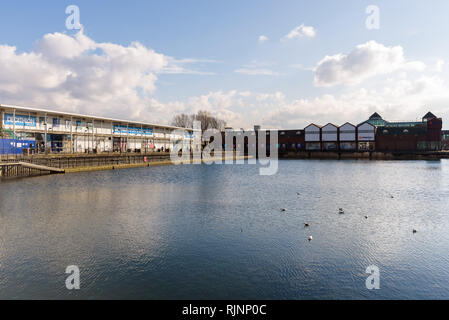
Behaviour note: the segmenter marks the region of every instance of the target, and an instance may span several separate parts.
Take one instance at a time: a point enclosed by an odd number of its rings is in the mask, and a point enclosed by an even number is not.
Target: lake
[[[155,167],[47,176],[0,182],[0,299],[329,299],[449,299],[449,161],[352,161],[286,160],[279,162],[279,172],[272,176],[260,176],[257,165],[195,165]],[[71,264],[80,268],[81,289],[69,291],[65,287],[66,269]],[[367,278],[366,267],[376,265],[380,272],[380,290],[367,290],[365,283]],[[339,214],[338,209],[343,207],[345,214]]]

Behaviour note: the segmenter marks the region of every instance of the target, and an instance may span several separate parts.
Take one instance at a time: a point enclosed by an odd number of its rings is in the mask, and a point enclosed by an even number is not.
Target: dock
[[[13,162],[11,163],[0,163],[0,177],[8,178],[13,177],[21,177],[41,175],[48,174],[61,174],[65,173],[65,169],[56,168],[24,162]]]

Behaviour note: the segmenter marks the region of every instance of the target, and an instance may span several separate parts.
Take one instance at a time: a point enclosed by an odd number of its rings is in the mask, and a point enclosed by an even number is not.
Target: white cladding
[[[311,124],[304,129],[305,133],[305,142],[319,142],[320,140],[320,127],[316,125],[312,124]]]
[[[338,127],[332,124],[328,124],[322,128],[322,141],[328,142],[333,142],[338,140]]]
[[[375,139],[375,127],[372,125],[368,123],[364,123],[358,126],[358,141],[374,141]]]
[[[4,105],[0,105],[0,127],[13,131],[18,135],[34,136],[39,135],[43,137],[45,132],[50,135],[59,135],[65,152],[71,151],[78,152],[95,149],[100,152],[105,151],[114,151],[114,138],[123,140],[122,144],[128,149],[135,150],[135,149],[148,150],[154,146],[158,149],[163,148],[172,148],[176,140],[193,140],[190,132],[183,129],[171,126],[155,125],[147,123],[90,116],[38,109]]]
[[[340,141],[356,141],[356,126],[349,123],[346,123],[340,127],[339,137]]]

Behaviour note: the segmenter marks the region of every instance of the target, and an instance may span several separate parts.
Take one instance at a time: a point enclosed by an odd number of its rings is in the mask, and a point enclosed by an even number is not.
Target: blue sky
[[[248,0],[242,1],[208,1],[204,0],[180,1],[18,1],[0,3],[0,45],[17,48],[12,59],[21,66],[30,63],[30,67],[15,76],[0,76],[0,103],[26,104],[43,107],[166,122],[176,113],[206,109],[226,119],[230,125],[247,127],[257,122],[269,127],[301,127],[309,121],[318,122],[361,121],[373,111],[379,111],[386,118],[409,120],[419,117],[426,108],[449,119],[449,108],[446,98],[447,76],[445,65],[449,58],[447,35],[449,30],[449,1],[443,1],[277,1]],[[76,38],[76,31],[65,29],[66,7],[73,4],[80,8],[83,35],[97,44],[109,43],[129,48],[134,41],[169,59],[170,73],[165,66],[139,69],[134,64],[107,77],[83,75],[83,84],[91,88],[101,81],[113,82],[118,77],[133,85],[119,97],[105,90],[118,91],[108,83],[101,87],[105,92],[80,95],[74,84],[61,79],[64,69],[81,78],[80,73],[89,71],[80,63],[98,52],[86,50],[70,62],[52,64],[54,45],[44,51],[39,48],[46,34],[59,34]],[[47,71],[60,80],[48,79],[48,86],[31,83],[34,64],[44,64]],[[380,10],[380,29],[368,30],[365,25],[367,5],[377,5]],[[151,90],[140,89],[140,80],[126,78],[133,69],[143,74],[154,74]],[[313,28],[314,36],[305,35],[286,40],[285,36],[300,25]],[[369,72],[364,73],[363,62],[382,51],[389,55],[390,49],[396,53],[383,60],[366,61]],[[44,60],[19,62],[23,53],[42,55]],[[335,58],[330,65],[320,65],[325,56],[349,55],[343,62]],[[4,57],[0,59],[0,71],[7,73],[13,63]],[[104,61],[93,69],[114,67]],[[336,74],[334,68],[348,67],[361,71],[341,70]],[[361,49],[364,55],[358,54],[356,47],[371,42]],[[317,70],[321,70],[323,77],[317,84]],[[419,62],[423,67],[409,67],[409,62],[416,66]],[[60,36],[59,44],[64,46],[65,40]],[[263,35],[268,39],[263,42],[258,39]],[[108,53],[101,52],[107,62]],[[403,52],[391,49],[399,46]],[[21,90],[33,93],[24,95]],[[1,59],[6,68],[1,69]]]

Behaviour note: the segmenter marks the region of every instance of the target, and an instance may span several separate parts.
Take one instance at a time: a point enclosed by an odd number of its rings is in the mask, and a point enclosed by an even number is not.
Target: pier
[[[147,166],[158,164],[166,164],[170,163],[170,153],[154,152],[156,153],[139,154],[135,153],[123,154],[94,154],[90,155],[82,154],[46,155],[33,155],[27,156],[23,155],[4,157],[0,157],[0,177],[7,178],[13,178],[52,174],[58,174],[72,172],[113,169],[130,167]]]
[[[58,174],[65,173],[65,169],[54,168],[46,166],[39,165],[23,162],[11,163],[0,163],[0,177],[10,178],[11,177],[21,177],[41,175],[48,174]]]

